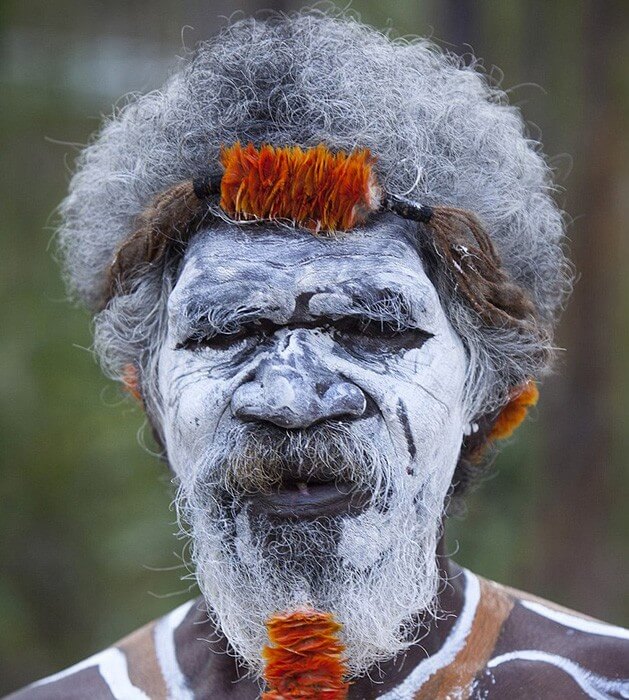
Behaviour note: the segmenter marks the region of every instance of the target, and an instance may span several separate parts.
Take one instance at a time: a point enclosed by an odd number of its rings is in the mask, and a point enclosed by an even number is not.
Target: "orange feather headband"
[[[272,220],[286,220],[314,231],[346,231],[364,222],[370,213],[380,208],[382,193],[373,171],[374,159],[366,148],[348,154],[341,152],[333,153],[323,145],[307,150],[298,147],[276,148],[267,144],[258,150],[251,144],[245,147],[238,143],[231,147],[222,149],[221,160],[224,172],[220,185],[220,204],[222,209],[237,220],[257,219]],[[197,195],[201,192],[197,181]],[[425,211],[424,216],[429,218],[429,212]]]
[[[429,221],[433,213],[431,207],[419,205],[409,200],[384,193],[379,185],[374,171],[375,159],[368,149],[357,149],[348,154],[342,151],[334,153],[323,144],[306,150],[298,146],[280,147],[265,145],[258,149],[250,142],[245,148],[238,142],[232,146],[222,148],[220,159],[224,172],[219,182],[208,176],[195,179],[193,183],[194,192],[200,200],[214,194],[220,194],[220,207],[236,220],[256,220],[285,221],[318,232],[347,231],[365,222],[368,215],[381,209],[394,211],[423,222]]]

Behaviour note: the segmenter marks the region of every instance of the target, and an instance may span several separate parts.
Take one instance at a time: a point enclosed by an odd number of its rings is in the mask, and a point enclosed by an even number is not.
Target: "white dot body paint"
[[[376,224],[332,240],[316,239],[308,232],[220,225],[197,233],[186,252],[177,283],[170,297],[168,337],[159,356],[159,386],[163,401],[161,420],[169,461],[180,482],[179,507],[191,525],[199,584],[224,633],[241,657],[259,672],[267,616],[300,600],[306,600],[332,610],[343,624],[351,672],[358,673],[406,648],[411,642],[400,631],[416,613],[433,604],[438,584],[435,552],[444,502],[460,450],[464,427],[470,420],[463,401],[468,359],[463,344],[452,328],[408,234],[410,224],[394,217],[385,217]],[[220,483],[221,457],[234,430],[244,427],[243,414],[299,430],[325,418],[341,421],[372,461],[375,482],[386,487],[387,508],[377,507],[375,500],[360,514],[338,516],[334,523],[301,522],[278,529],[283,555],[267,551],[250,525],[246,507],[226,514],[217,491],[207,485]],[[398,324],[404,334],[345,337],[338,324],[358,315],[371,318],[374,324]],[[227,342],[190,347],[186,340],[216,332]],[[274,324],[272,333],[255,336],[257,322]],[[254,334],[239,336],[244,323]],[[422,341],[401,343],[410,334]],[[310,570],[302,561],[311,557]]]

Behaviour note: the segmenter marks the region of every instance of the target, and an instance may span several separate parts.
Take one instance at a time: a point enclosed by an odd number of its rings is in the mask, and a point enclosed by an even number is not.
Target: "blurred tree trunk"
[[[619,285],[622,222],[616,188],[622,166],[619,136],[622,132],[614,96],[614,74],[622,60],[614,57],[623,20],[621,2],[590,0],[579,5],[575,18],[566,18],[577,31],[578,16],[582,16],[581,66],[583,113],[576,123],[580,181],[569,185],[568,209],[576,220],[569,232],[572,241],[571,252],[579,277],[564,319],[561,343],[568,351],[560,361],[561,380],[555,383],[542,417],[546,433],[543,497],[538,517],[540,550],[537,561],[540,592],[595,615],[609,614],[621,601],[612,601],[616,562],[608,549],[610,538],[610,514],[614,503],[611,482],[614,459],[613,438],[622,427],[615,424],[614,394],[617,323],[616,314],[621,304]]]
[[[453,50],[461,55],[470,51],[470,47],[476,52],[479,32],[479,10],[477,0],[441,0],[437,5],[438,23],[443,29],[443,39],[453,45]]]
[[[271,10],[283,12],[290,12],[298,7],[297,0],[242,0],[238,4],[231,0],[214,0],[210,3],[205,0],[189,0],[180,6],[181,18],[188,26],[188,31],[184,33],[189,45],[194,45],[197,41],[206,39],[216,34],[218,30],[226,24],[226,18],[232,18],[237,19],[253,15],[262,10]],[[166,3],[172,9],[172,4]]]

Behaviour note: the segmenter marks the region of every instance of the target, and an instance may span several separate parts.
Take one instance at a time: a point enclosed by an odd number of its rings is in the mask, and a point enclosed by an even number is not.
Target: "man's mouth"
[[[288,519],[315,519],[321,517],[331,517],[343,515],[356,515],[364,511],[370,499],[370,494],[364,490],[357,490],[355,485],[343,482],[310,480],[300,481],[290,479],[284,481],[276,491],[253,494],[248,497],[252,513],[263,514]]]

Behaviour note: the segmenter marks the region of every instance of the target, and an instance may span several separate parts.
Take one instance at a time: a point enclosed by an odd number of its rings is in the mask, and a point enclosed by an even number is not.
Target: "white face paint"
[[[265,621],[271,614],[305,602],[334,613],[343,624],[350,668],[356,675],[409,645],[409,631],[418,614],[431,612],[438,584],[435,552],[444,501],[457,460],[467,417],[462,400],[467,362],[462,342],[451,327],[417,253],[408,238],[409,223],[386,216],[369,227],[327,241],[306,232],[220,224],[196,235],[186,253],[179,278],[169,300],[169,331],[158,362],[164,432],[169,461],[181,484],[178,508],[191,526],[199,584],[223,631],[239,655],[257,672],[261,667],[260,653],[266,641]]]

